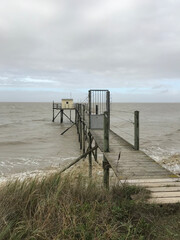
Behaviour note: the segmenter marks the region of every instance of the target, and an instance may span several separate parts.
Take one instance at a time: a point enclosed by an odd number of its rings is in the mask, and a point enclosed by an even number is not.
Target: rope
[[[117,112],[121,112],[125,113],[134,114],[134,112],[132,110],[131,112],[129,111],[119,110],[121,111],[118,110]]]
[[[121,118],[118,117],[118,119],[120,119],[126,122],[128,122],[134,124],[134,122],[130,119],[128,120],[124,118],[119,117]]]
[[[117,127],[117,125],[110,125],[115,128],[123,127],[126,126],[124,125],[128,123],[125,122],[121,124],[119,126],[119,123]]]
[[[81,103],[84,103],[88,98],[87,96]]]
[[[132,137],[134,137],[134,136],[122,130],[120,131]]]

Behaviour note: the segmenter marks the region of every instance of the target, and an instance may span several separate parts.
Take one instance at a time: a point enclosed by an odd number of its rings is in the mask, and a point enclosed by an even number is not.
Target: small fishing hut
[[[71,110],[75,110],[74,106],[73,99],[66,98],[68,99],[63,99],[62,98],[61,103],[54,103],[54,100],[53,103],[53,117],[52,121],[54,122],[58,115],[60,115],[60,123],[63,123],[63,115],[65,115],[70,121],[70,122],[74,123],[71,119]],[[64,112],[70,111],[69,112],[69,116]],[[55,113],[56,109],[58,111],[56,115]]]
[[[62,109],[72,109],[74,105],[73,103],[73,99],[62,99],[61,102]]]

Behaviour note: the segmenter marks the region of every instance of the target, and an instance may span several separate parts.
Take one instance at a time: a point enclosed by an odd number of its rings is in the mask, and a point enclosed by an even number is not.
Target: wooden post
[[[95,145],[97,148],[95,150],[94,158],[97,163],[97,152],[98,146],[96,142]]]
[[[89,152],[89,176],[91,179],[92,175],[92,152],[93,151]],[[93,149],[92,148],[92,137],[90,132],[88,133],[89,137],[89,150]]]
[[[134,114],[134,146],[135,150],[139,150],[139,111],[135,111]]]
[[[107,91],[106,96],[106,106],[108,114],[109,128],[110,130],[110,93],[111,92]]]
[[[80,119],[79,123],[80,127],[80,149],[82,149],[82,106],[83,105],[79,104],[79,109]]]
[[[70,110],[70,122],[71,120],[71,108]]]
[[[77,104],[77,106],[78,112],[77,110],[78,121],[77,126],[78,124],[78,133],[79,143],[80,141],[80,122],[79,109],[79,104]]]
[[[54,122],[54,100],[53,103],[53,117],[52,122]]]
[[[60,122],[63,123],[63,109],[61,109],[61,117]]]
[[[78,135],[79,131],[79,126],[78,123],[79,125],[79,121],[78,118],[79,120],[78,109],[78,104],[76,104],[76,122],[77,132]]]
[[[104,112],[104,152],[109,152],[109,116],[108,112]],[[104,186],[105,188],[109,189],[109,163],[103,154],[103,166],[104,174],[103,178]]]
[[[90,89],[88,94],[89,102],[89,129],[91,129],[91,91]]]
[[[82,123],[83,125],[83,153],[85,153],[85,106],[83,103],[82,107],[83,107],[82,111],[83,109],[83,119],[82,117],[83,121]]]
[[[75,119],[74,120],[76,124],[76,128],[77,126],[77,109],[75,104]]]

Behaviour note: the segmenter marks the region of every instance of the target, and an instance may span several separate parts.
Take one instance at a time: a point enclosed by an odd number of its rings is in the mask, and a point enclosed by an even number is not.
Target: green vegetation
[[[137,239],[145,240],[152,239],[180,239],[180,204],[168,205],[157,205],[147,204],[145,200],[148,194],[146,190],[137,187],[124,185],[112,187],[110,192],[80,176],[76,178],[68,176],[61,177],[57,173],[42,179],[30,179],[22,182],[18,181],[8,183],[0,189],[0,240],[59,240],[63,239],[68,240],[79,239],[93,240],[110,239],[114,240]]]

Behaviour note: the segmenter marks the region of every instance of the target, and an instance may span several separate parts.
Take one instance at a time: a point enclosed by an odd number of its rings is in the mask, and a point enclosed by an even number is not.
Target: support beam
[[[64,111],[62,110],[64,115],[69,119],[71,123],[74,123]]]
[[[61,109],[56,115],[54,118],[54,120],[58,117],[57,116],[61,113]],[[53,122],[54,122],[55,121],[53,121]]]
[[[64,110],[62,108],[61,110],[60,123],[63,123],[63,116]]]
[[[65,171],[71,167],[72,166],[79,161],[84,158],[86,158],[87,155],[91,153],[90,152],[94,151],[96,148],[96,147],[91,148],[93,149],[87,150],[87,152],[83,154],[72,162],[67,166],[63,168],[60,172],[61,173]]]
[[[75,123],[71,125],[71,126],[61,133],[61,135],[62,135],[75,125]]]

